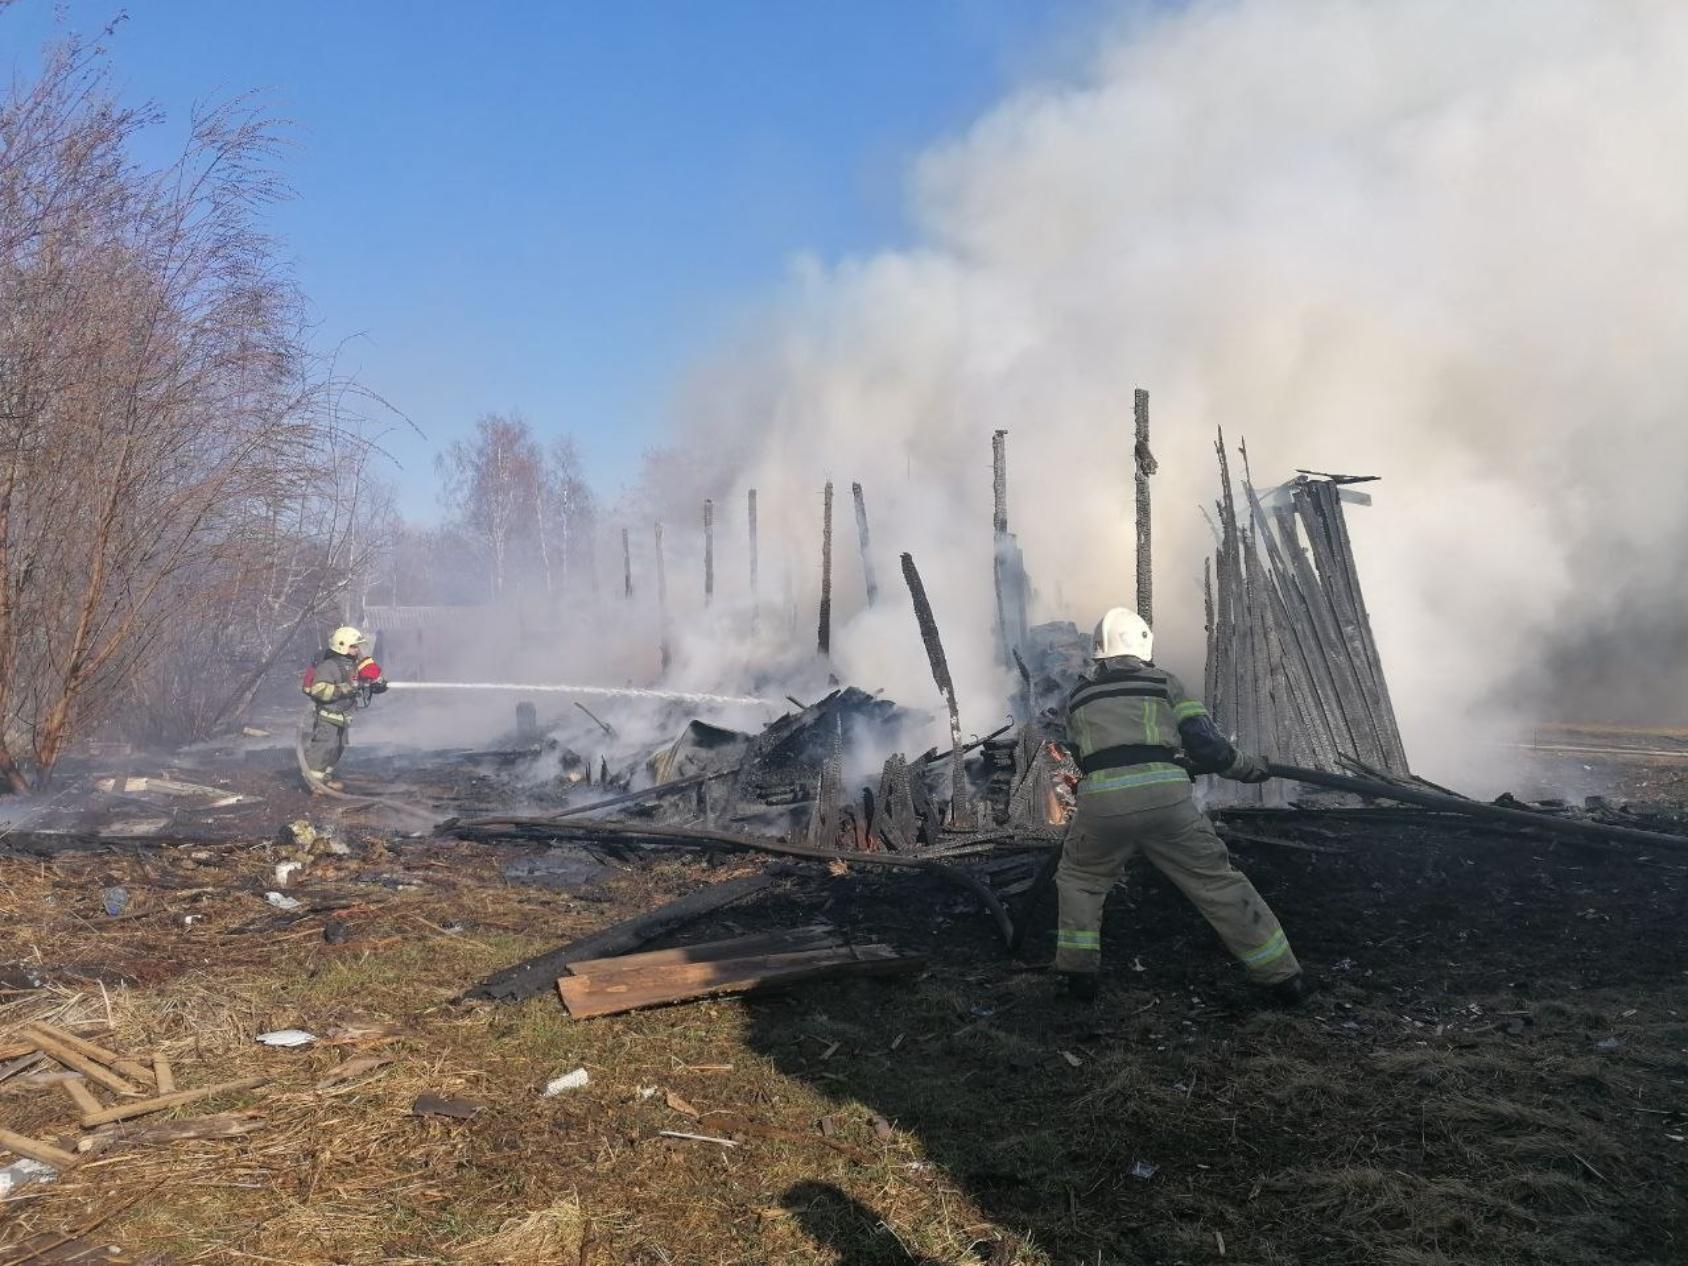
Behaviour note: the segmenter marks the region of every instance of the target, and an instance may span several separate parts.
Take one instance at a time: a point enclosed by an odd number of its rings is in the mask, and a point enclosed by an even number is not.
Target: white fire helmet
[[[1153,634],[1146,622],[1131,609],[1116,606],[1106,612],[1096,626],[1093,647],[1093,658],[1100,660],[1130,655],[1146,662],[1152,659]]]
[[[334,630],[329,639],[328,645],[330,650],[337,654],[350,656],[355,654],[360,646],[366,641],[365,635],[353,626],[343,626]]]

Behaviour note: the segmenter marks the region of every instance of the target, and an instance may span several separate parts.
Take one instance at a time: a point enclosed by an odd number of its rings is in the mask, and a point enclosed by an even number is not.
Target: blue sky
[[[192,103],[257,88],[291,125],[297,145],[287,171],[298,197],[272,215],[316,313],[324,347],[354,336],[343,358],[367,386],[398,404],[427,436],[392,439],[404,508],[419,519],[433,517],[432,453],[487,410],[521,409],[543,434],[567,430],[579,440],[595,483],[612,492],[660,433],[664,403],[678,376],[780,281],[793,254],[810,250],[828,258],[904,242],[907,162],[932,142],[962,128],[1019,80],[1077,55],[1105,0],[535,0],[519,3],[137,0],[109,43],[118,86],[126,100],[152,100],[167,111],[174,142]],[[71,28],[93,34],[122,7],[85,1],[24,0],[0,20],[7,66],[27,66],[61,12]]]

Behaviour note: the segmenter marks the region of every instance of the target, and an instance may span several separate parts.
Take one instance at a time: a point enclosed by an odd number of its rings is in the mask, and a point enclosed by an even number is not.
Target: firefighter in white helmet
[[[302,689],[313,705],[303,749],[308,778],[313,785],[341,791],[343,785],[333,776],[347,743],[352,711],[360,701],[366,704],[372,695],[386,691],[387,685],[379,665],[365,653],[368,638],[355,627],[343,626],[334,630],[314,665],[305,672]]]
[[[1191,773],[1213,773],[1243,782],[1262,782],[1268,777],[1264,760],[1235,750],[1176,676],[1152,664],[1153,634],[1144,620],[1127,608],[1112,608],[1100,619],[1094,637],[1095,673],[1074,688],[1067,705],[1068,740],[1082,772],[1077,812],[1065,841],[1057,873],[1059,920],[1055,968],[1064,975],[1069,994],[1084,1001],[1095,997],[1100,966],[1100,935],[1105,897],[1129,861],[1139,851],[1195,905],[1252,978],[1286,1003],[1299,1002],[1310,989],[1273,911],[1230,860],[1228,851],[1192,798]]]

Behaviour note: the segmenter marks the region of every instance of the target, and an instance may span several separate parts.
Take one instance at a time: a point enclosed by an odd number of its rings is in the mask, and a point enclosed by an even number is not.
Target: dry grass
[[[0,1246],[45,1229],[72,1228],[97,1208],[144,1192],[146,1198],[102,1233],[182,1262],[423,1263],[691,1261],[702,1243],[711,1262],[833,1261],[809,1236],[818,1224],[852,1238],[862,1219],[832,1207],[832,1199],[873,1208],[866,1240],[958,1262],[991,1225],[933,1171],[914,1167],[921,1153],[905,1135],[879,1142],[867,1111],[780,1071],[773,1060],[748,1048],[746,1007],[732,1001],[574,1024],[550,995],[516,1007],[449,1004],[464,984],[613,916],[602,906],[499,885],[491,856],[431,872],[436,882],[398,893],[352,884],[356,864],[318,866],[294,895],[357,898],[361,907],[333,912],[357,928],[348,945],[324,945],[321,913],[289,927],[237,931],[280,920],[258,899],[268,862],[262,851],[228,851],[192,872],[192,888],[153,887],[179,880],[163,862],[63,857],[54,865],[15,862],[0,872],[0,916],[16,957],[47,964],[148,965],[145,987],[54,986],[0,1004],[0,1041],[29,1019],[68,1024],[125,1053],[167,1055],[183,1088],[255,1074],[272,1079],[262,1090],[147,1120],[244,1107],[261,1110],[265,1128],[244,1138],[116,1149],[10,1201]],[[0,1086],[0,1122],[41,1138],[79,1135],[69,1097],[19,1080]],[[274,1050],[252,1041],[259,1031],[297,1026],[322,1036],[341,1028],[386,1025],[398,1032],[371,1040]],[[720,1134],[711,1117],[726,1109],[779,1137],[745,1137],[737,1149],[658,1137],[661,1129]],[[664,866],[625,880],[627,904],[643,906],[700,878],[690,867]],[[474,1099],[489,1105],[473,1122],[414,1118],[409,1107],[424,1091]],[[340,1063],[374,1053],[393,1061],[326,1090],[317,1087]],[[590,1070],[591,1086],[547,1100],[539,1092],[546,1080],[579,1065]],[[98,891],[116,881],[136,894],[128,918],[107,919]],[[853,1048],[871,1038],[859,1025],[821,1022],[807,1028]],[[705,1115],[695,1121],[644,1089],[672,1090]],[[830,1117],[837,1149],[816,1128]]]
[[[165,1053],[184,1087],[262,1073],[265,1089],[172,1114],[257,1109],[265,1127],[243,1138],[116,1148],[0,1207],[0,1249],[139,1198],[100,1231],[128,1248],[185,1263],[726,1263],[1055,1266],[1097,1261],[1224,1261],[1438,1264],[1669,1261],[1668,1253],[1634,1250],[1642,1214],[1685,1226],[1665,1117],[1632,1110],[1672,1108],[1687,992],[1661,990],[1625,1028],[1619,1056],[1591,1056],[1589,1021],[1632,1006],[1587,990],[1572,1008],[1537,1007],[1527,1043],[1481,1023],[1518,1005],[1476,994],[1458,1032],[1412,1025],[1428,1002],[1338,985],[1308,1016],[1250,1013],[1222,977],[1155,992],[1141,976],[1121,980],[1094,1017],[1060,1011],[1039,974],[1005,972],[978,925],[937,920],[921,901],[864,888],[830,915],[896,923],[891,939],[935,953],[940,966],[922,982],[859,982],[759,1001],[717,1001],[576,1024],[549,995],[518,1006],[453,1005],[455,993],[486,973],[720,874],[673,862],[618,878],[610,906],[502,885],[492,850],[409,847],[382,861],[316,863],[294,891],[354,927],[348,944],[324,944],[325,910],[287,926],[261,899],[272,860],[262,848],[222,849],[190,868],[184,854],[0,862],[0,959],[117,968],[144,983],[106,989],[72,980],[0,1001],[0,1036],[32,1018],[73,1025],[128,1054]],[[15,1080],[0,1085],[0,1123],[43,1138],[78,1134],[67,1096]],[[816,917],[813,889],[729,914],[699,935]],[[263,1030],[296,1026],[318,1033],[389,1027],[393,1032],[281,1051],[253,1043]],[[468,1123],[411,1115],[423,1092],[477,1099],[488,1107]],[[578,1066],[591,1073],[587,1088],[543,1099],[544,1082]],[[107,918],[98,892],[119,881],[135,895],[125,917]],[[734,1138],[736,1146],[661,1138],[663,1129]],[[333,1070],[368,1056],[391,1060],[334,1083]],[[1171,906],[1167,937],[1186,935],[1188,912]],[[1207,945],[1186,952],[1183,959],[1224,970]],[[381,874],[423,877],[402,890],[374,882]],[[1130,1176],[1139,1159],[1160,1167],[1152,1180]]]

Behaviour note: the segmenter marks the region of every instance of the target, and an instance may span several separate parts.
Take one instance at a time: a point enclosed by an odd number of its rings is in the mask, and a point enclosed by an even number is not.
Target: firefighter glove
[[[1271,777],[1267,762],[1259,756],[1247,753],[1239,752],[1229,768],[1224,771],[1224,776],[1230,779],[1250,784],[1263,783]]]

